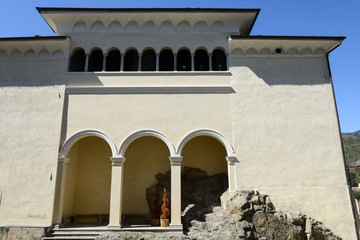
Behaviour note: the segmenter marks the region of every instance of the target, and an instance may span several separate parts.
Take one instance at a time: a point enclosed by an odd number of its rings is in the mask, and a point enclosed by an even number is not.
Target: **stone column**
[[[181,215],[181,166],[182,156],[172,156],[174,157],[169,157],[169,158],[171,162],[171,215],[170,228],[173,228],[182,230]]]
[[[195,53],[191,53],[191,70],[189,71],[195,71]]]
[[[124,55],[126,54],[121,54],[120,67],[120,71],[123,71],[124,69]]]
[[[156,69],[154,70],[159,71],[159,53],[156,53]]]
[[[178,54],[174,53],[174,67],[173,71],[177,71],[177,55]]]
[[[58,164],[56,180],[55,196],[55,200],[54,205],[55,206],[54,210],[53,219],[53,223],[55,224],[55,228],[59,228],[59,227],[62,223],[62,218],[64,203],[65,184],[66,182],[66,174],[67,166],[70,160],[69,158],[63,157],[59,157],[58,160]]]
[[[212,53],[207,54],[209,55],[209,71],[212,71]]]
[[[86,56],[85,61],[85,67],[84,71],[87,72],[88,72],[89,58],[89,54],[88,53],[84,56]]]
[[[122,157],[111,157],[110,159],[112,162],[111,186],[110,200],[110,204],[109,225],[106,227],[109,229],[120,229],[121,227],[122,215],[122,200],[123,178],[123,165],[126,159]]]
[[[107,55],[105,53],[103,56],[103,64],[102,71],[105,71],[106,69],[106,59]]]
[[[141,61],[142,63],[141,58],[142,56],[143,55],[139,54],[138,61],[138,71],[141,71],[141,65],[142,67]]]
[[[226,57],[226,66],[224,67],[226,67],[225,71],[229,70],[229,54],[227,54]]]
[[[236,157],[232,156],[227,156],[226,159],[228,163],[228,174],[229,190],[230,192],[234,191],[237,187],[236,180],[236,169],[235,162],[237,161]]]

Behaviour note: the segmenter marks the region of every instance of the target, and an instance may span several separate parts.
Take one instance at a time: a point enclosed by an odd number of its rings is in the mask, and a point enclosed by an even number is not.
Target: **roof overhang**
[[[235,55],[247,55],[280,54],[328,54],[341,44],[345,37],[339,36],[340,37],[318,36],[230,36],[230,52]]]
[[[104,8],[36,8],[51,28],[56,33],[87,32],[97,31],[104,32],[118,31],[123,32],[130,31],[135,33],[134,29],[140,32],[144,31],[149,32],[151,29],[156,32],[161,32],[165,29],[166,32],[171,32],[171,28],[175,32],[184,32],[188,31],[193,32],[221,32],[238,33],[241,35],[249,35],[259,13],[260,9],[221,9],[199,8]],[[112,28],[113,25],[119,26],[116,28]]]

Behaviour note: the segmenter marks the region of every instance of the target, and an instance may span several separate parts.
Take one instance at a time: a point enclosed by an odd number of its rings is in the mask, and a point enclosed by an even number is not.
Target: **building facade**
[[[344,239],[356,239],[356,230],[352,203],[346,178],[337,113],[328,58],[328,54],[342,43],[343,37],[250,36],[250,32],[259,13],[259,9],[96,9],[38,8],[39,12],[55,33],[53,37],[0,38],[0,109],[1,113],[0,190],[0,226],[35,226],[60,228],[74,217],[88,222],[94,216],[107,222],[108,230],[121,230],[124,216],[149,214],[145,193],[147,188],[156,183],[155,174],[171,171],[171,209],[170,230],[182,230],[181,213],[181,172],[183,167],[199,168],[210,174],[227,173],[229,190],[254,189],[270,195],[277,209],[300,212],[319,220]]]

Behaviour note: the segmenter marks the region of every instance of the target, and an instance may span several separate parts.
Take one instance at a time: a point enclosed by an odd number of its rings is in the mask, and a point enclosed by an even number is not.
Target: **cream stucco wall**
[[[69,94],[68,117],[66,122],[67,138],[82,130],[91,129],[99,130],[107,135],[119,147],[128,136],[140,130],[153,130],[163,134],[176,147],[180,144],[181,140],[187,135],[195,130],[204,129],[210,129],[218,132],[228,139],[232,139],[231,109],[230,106],[230,94],[90,94]],[[149,75],[149,82],[153,78]]]
[[[0,162],[0,225],[20,225],[47,226],[51,225],[57,165],[57,159],[59,148],[59,141],[64,95],[64,89],[65,81],[62,77],[67,66],[67,61],[49,59],[45,61],[29,60],[4,60],[0,61],[0,116],[0,137],[1,141]]]
[[[326,226],[345,239],[352,239],[356,238],[345,174],[338,124],[330,78],[325,57],[307,57],[302,58],[292,57],[283,58],[273,57],[265,57],[261,59],[253,57],[232,58],[232,69],[233,76],[231,84],[237,94],[232,95],[232,105],[234,133],[234,144],[239,162],[237,166],[237,175],[242,177],[238,180],[238,188],[243,189],[257,189],[272,196],[276,208],[293,211],[299,211],[324,222]]]

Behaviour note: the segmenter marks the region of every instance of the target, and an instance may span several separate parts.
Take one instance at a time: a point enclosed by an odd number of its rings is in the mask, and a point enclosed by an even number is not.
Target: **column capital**
[[[236,156],[226,156],[226,159],[229,165],[233,165],[237,162],[239,161],[237,160]]]
[[[183,157],[181,156],[170,156],[169,159],[171,163],[171,165],[177,165],[181,166],[181,164]]]
[[[64,156],[60,156],[62,157],[58,157],[58,164],[63,165],[65,165],[69,163],[70,160],[71,159]]]
[[[111,162],[112,160],[112,165],[115,166],[122,166],[126,160],[124,157],[110,157]]]

